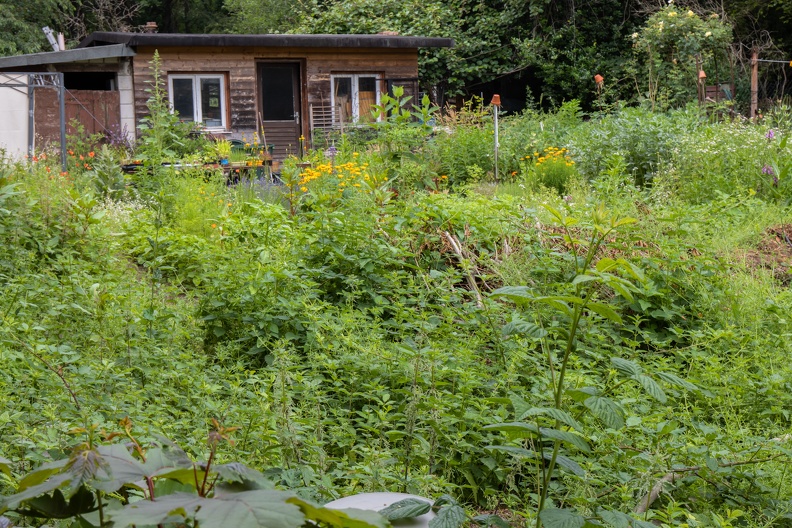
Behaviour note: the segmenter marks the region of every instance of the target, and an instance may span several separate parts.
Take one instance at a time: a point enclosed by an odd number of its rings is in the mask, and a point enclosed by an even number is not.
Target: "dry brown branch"
[[[672,484],[686,474],[692,473],[701,478],[697,473],[704,468],[701,466],[688,466],[671,470],[658,480],[650,490],[638,503],[632,512],[637,513],[646,513],[662,492],[666,484]],[[761,463],[771,461],[784,455],[778,455],[761,459],[752,459],[718,464],[720,468],[733,467]]]
[[[453,235],[447,231],[443,231],[443,236],[452,248],[453,251],[456,255],[464,271],[469,288],[475,294],[477,307],[482,308],[483,306],[483,300],[474,276],[470,271],[464,268],[464,261],[466,258],[462,248],[461,242]]]

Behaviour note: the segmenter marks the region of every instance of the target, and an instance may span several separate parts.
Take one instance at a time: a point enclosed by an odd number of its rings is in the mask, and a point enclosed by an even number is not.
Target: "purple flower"
[[[763,167],[761,172],[766,175],[774,175],[774,171],[772,167],[766,164]]]
[[[769,129],[765,136],[766,138],[766,139],[770,140],[774,139],[775,135],[774,131],[773,129]]]

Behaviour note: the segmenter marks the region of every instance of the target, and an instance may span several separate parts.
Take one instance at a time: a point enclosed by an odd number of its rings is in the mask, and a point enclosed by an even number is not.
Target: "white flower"
[[[712,36],[712,32],[711,31],[707,31],[705,34],[705,37],[709,37]]]
[[[695,15],[693,11],[691,10],[690,9],[687,13],[688,18],[689,17],[693,17]]]
[[[639,35],[639,33],[638,32],[634,32],[631,36],[632,39],[637,39]]]

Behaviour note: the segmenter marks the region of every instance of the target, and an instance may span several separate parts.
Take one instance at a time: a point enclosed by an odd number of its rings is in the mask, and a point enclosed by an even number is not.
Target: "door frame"
[[[282,64],[292,64],[297,66],[297,77],[295,85],[296,91],[296,96],[299,98],[297,106],[299,108],[300,116],[298,123],[298,135],[305,136],[308,103],[307,105],[306,59],[302,58],[258,58],[254,60],[255,66],[255,102],[256,114],[255,118],[256,126],[257,131],[261,125],[261,121],[258,116],[262,115],[263,91],[261,85],[262,66],[269,64],[275,65]]]

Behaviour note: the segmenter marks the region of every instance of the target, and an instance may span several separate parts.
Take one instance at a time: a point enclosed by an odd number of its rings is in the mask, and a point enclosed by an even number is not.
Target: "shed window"
[[[202,123],[206,128],[226,128],[225,79],[223,75],[209,75],[205,74],[195,75],[174,74],[169,76],[169,99],[173,110],[178,112],[180,120]]]
[[[379,86],[380,76],[373,74],[341,74],[332,76],[332,103],[335,110],[340,113],[340,117],[345,122],[370,122],[374,120],[372,113],[375,104],[380,102]]]

